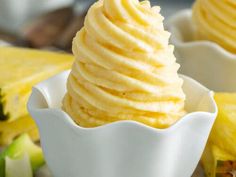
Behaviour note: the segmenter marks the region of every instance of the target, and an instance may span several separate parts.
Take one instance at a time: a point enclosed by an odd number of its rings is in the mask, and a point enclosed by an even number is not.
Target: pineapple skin
[[[71,68],[73,60],[73,56],[69,54],[58,53],[54,52],[49,52],[37,50],[28,49],[11,47],[0,47],[0,120],[4,120],[11,121],[28,114],[27,113],[26,104],[30,94],[32,87],[38,83],[64,70]]]
[[[217,146],[209,142],[208,142],[205,149],[201,159],[201,162],[203,166],[205,173],[206,177],[233,177],[232,172],[236,170],[236,156],[234,156],[223,150]]]

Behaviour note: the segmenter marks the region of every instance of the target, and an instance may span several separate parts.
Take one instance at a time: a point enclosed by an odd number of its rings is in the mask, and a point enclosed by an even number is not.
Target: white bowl
[[[178,13],[172,17],[167,21],[167,26],[168,30],[172,33],[171,38],[171,42],[175,47],[175,53],[177,60],[181,65],[180,72],[193,78],[200,82],[211,90],[224,92],[231,92],[236,91],[236,54],[231,53],[226,50],[217,44],[213,42],[209,41],[200,41],[194,40],[194,30],[193,23],[191,18],[192,14],[192,10],[183,10]]]
[[[48,165],[55,177],[175,177],[190,177],[198,163],[209,135],[217,113],[217,108],[213,98],[213,93],[198,83],[188,77],[182,76],[184,80],[184,90],[187,96],[186,103],[186,109],[189,113],[171,127],[166,129],[156,129],[134,121],[121,121],[94,128],[84,128],[76,125],[70,117],[60,109],[62,99],[66,91],[66,82],[69,72],[67,71],[51,78],[41,83],[34,87],[28,105],[28,110],[35,120],[39,128],[42,146],[45,156]]]

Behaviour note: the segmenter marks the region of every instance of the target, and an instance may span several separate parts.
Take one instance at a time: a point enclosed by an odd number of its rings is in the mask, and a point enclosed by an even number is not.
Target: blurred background
[[[83,20],[89,5],[95,1],[91,0],[0,0],[0,45],[6,45],[10,44],[12,45],[54,50],[61,50],[70,51],[72,39],[76,32],[80,29],[83,24]],[[172,15],[173,15],[180,9],[190,8],[194,0],[151,0],[152,5],[160,5],[162,9],[161,13],[167,18]]]

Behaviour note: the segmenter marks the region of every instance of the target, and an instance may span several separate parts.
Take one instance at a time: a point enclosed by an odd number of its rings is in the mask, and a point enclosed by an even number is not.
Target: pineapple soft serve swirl
[[[197,0],[194,5],[193,10],[193,20],[196,26],[197,32],[197,37],[200,39],[210,40],[216,42],[227,50],[233,53],[236,53],[236,0]]]
[[[173,54],[173,46],[167,44],[170,34],[163,29],[163,18],[159,13],[159,7],[151,7],[149,1],[140,2],[137,0],[102,0],[95,3],[89,10],[85,20],[85,25],[77,34],[73,41],[73,52],[75,56],[75,61],[67,83],[68,91],[63,102],[63,108],[80,126],[87,127],[93,127],[121,120],[135,120],[157,128],[163,128],[171,125],[184,115],[184,104],[185,96],[182,89],[183,80],[176,74],[179,67]]]

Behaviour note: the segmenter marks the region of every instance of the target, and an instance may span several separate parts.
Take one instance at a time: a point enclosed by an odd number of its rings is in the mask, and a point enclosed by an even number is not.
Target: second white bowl
[[[236,91],[236,55],[229,52],[217,44],[213,42],[209,41],[200,41],[194,40],[194,29],[192,19],[192,10],[183,10],[178,13],[167,21],[167,27],[172,34],[171,37],[171,42],[175,47],[175,53],[177,60],[181,65],[180,72],[193,78],[200,82],[211,90],[224,92],[231,92]]]

